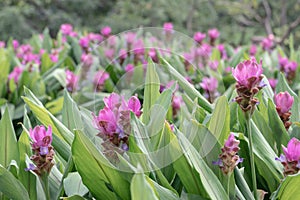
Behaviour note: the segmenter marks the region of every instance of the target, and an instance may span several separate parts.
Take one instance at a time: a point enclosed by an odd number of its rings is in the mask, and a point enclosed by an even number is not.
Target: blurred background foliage
[[[70,23],[79,29],[97,32],[105,25],[111,26],[114,33],[118,33],[126,30],[143,26],[162,27],[164,22],[172,22],[174,25],[174,29],[192,36],[195,31],[200,31],[205,32],[210,28],[217,27],[221,32],[221,38],[234,45],[249,43],[250,40],[255,41],[260,41],[262,37],[270,34],[274,34],[278,43],[285,43],[285,40],[291,32],[295,34],[295,44],[300,43],[300,0],[193,0],[157,0],[153,1],[145,0],[0,0],[0,40],[6,40],[10,37],[18,39],[24,39],[29,37],[34,33],[40,33],[47,26],[54,37],[62,23]]]

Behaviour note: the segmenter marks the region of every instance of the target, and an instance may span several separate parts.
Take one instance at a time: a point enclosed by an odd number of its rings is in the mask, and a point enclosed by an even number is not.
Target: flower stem
[[[229,198],[230,195],[230,180],[231,174],[232,173],[228,174],[227,179],[227,194]]]
[[[48,175],[49,174],[45,173],[44,174],[40,176],[40,178],[44,191],[45,195],[47,200],[50,200],[50,196],[49,183]]]
[[[253,149],[253,140],[251,128],[251,115],[248,113],[246,113],[246,121],[248,134],[249,142],[250,160],[251,167],[251,171],[252,183],[254,196],[256,200],[258,200],[257,191],[256,175],[255,168],[254,156]]]

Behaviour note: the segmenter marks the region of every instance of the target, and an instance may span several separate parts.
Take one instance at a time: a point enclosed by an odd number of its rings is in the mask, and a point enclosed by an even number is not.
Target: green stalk
[[[253,140],[251,128],[251,115],[248,113],[246,113],[246,121],[248,134],[249,142],[250,160],[251,167],[251,171],[252,183],[254,196],[256,200],[258,200],[257,189],[256,177],[255,166],[254,158],[253,147]]]
[[[229,198],[230,195],[230,180],[231,174],[230,172],[227,176],[227,194]]]
[[[40,176],[40,178],[44,191],[46,198],[46,200],[50,200],[50,196],[49,183],[48,174],[46,173],[42,173],[44,174]]]

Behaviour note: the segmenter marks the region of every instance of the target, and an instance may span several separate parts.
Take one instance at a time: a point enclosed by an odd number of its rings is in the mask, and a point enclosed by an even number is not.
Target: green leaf
[[[171,76],[173,76],[178,82],[178,83],[180,86],[191,99],[196,99],[194,98],[198,97],[198,102],[200,106],[201,106],[207,111],[211,113],[212,111],[212,106],[206,99],[206,98],[201,95],[186,79],[164,59],[162,57],[161,59],[165,64],[164,66]]]
[[[149,177],[148,177],[143,174],[139,173],[134,175],[131,181],[130,189],[131,195],[131,199],[134,200],[139,200],[143,199],[148,200],[159,200],[157,192],[152,182],[150,181]]]
[[[85,136],[86,135],[77,129],[75,132],[75,138],[72,147],[72,154],[74,162],[78,171],[82,178],[83,182],[89,189],[95,198],[100,199],[115,199],[117,198],[116,194],[123,199],[130,199],[129,188],[129,183],[120,176],[120,172],[107,160],[101,152],[99,152],[92,142]],[[107,185],[111,186],[108,189]]]
[[[5,92],[6,84],[10,68],[10,60],[8,55],[4,48],[0,48],[0,70],[1,68],[0,78],[1,82],[0,83],[0,97],[2,97],[3,96]]]
[[[82,125],[81,115],[79,110],[76,104],[69,94],[65,89],[64,91],[64,100],[62,112],[62,121],[65,126],[70,130],[78,129],[81,130],[83,129],[83,123]]]
[[[27,155],[31,155],[31,148],[30,141],[28,135],[24,129],[18,141],[19,150],[20,154],[20,162],[19,179],[20,181],[26,189],[28,191],[30,199],[37,199],[36,183],[37,181],[36,176],[29,171],[25,171],[25,168],[27,168],[26,161],[26,157]]]
[[[144,123],[147,125],[150,119],[150,111],[152,107],[155,103],[160,94],[159,95],[160,83],[159,78],[157,73],[155,69],[155,64],[151,61],[150,61],[147,67],[147,71],[146,76],[144,94],[143,110],[143,114],[142,118]]]
[[[65,192],[68,196],[76,195],[84,196],[88,191],[87,187],[82,183],[82,180],[78,172],[72,172],[74,173],[69,173],[67,177],[65,178],[63,182],[64,186]]]
[[[213,111],[211,118],[209,122],[208,128],[212,134],[216,137],[221,145],[222,146],[225,142],[225,141],[228,137],[230,133],[230,110],[228,104],[227,99],[225,96],[221,96],[216,103],[215,109]]]
[[[4,114],[0,122],[0,165],[5,166],[3,167],[8,167],[12,160],[18,161],[16,162],[19,163],[19,151],[16,136],[9,113],[7,106],[6,108]]]
[[[50,29],[46,28],[45,29],[43,32],[43,39],[42,48],[48,51],[49,54],[52,48],[52,40],[49,34],[49,30]]]
[[[18,180],[8,171],[1,165],[0,166],[0,192],[1,192],[7,197],[11,199],[20,200],[29,200],[29,196],[26,190],[20,181]]]
[[[300,174],[298,173],[299,174],[291,175],[287,176],[283,181],[276,192],[272,199],[273,200],[277,199],[288,200],[298,199],[300,195],[300,191],[298,185],[299,187],[300,181]]]

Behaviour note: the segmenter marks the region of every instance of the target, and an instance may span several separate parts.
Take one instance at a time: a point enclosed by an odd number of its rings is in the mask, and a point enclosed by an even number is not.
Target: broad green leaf
[[[62,121],[65,126],[70,130],[78,129],[81,130],[83,129],[83,123],[82,125],[81,115],[79,110],[76,104],[72,98],[70,96],[66,90],[64,92],[64,100],[62,114]]]
[[[216,137],[221,145],[223,145],[225,141],[228,137],[230,133],[230,110],[228,104],[227,99],[225,96],[221,96],[218,100],[216,104],[215,109],[213,110],[211,118],[209,122],[208,128],[212,134]]]
[[[7,106],[0,122],[0,165],[5,166],[3,167],[8,167],[12,160],[18,161],[16,162],[19,163],[19,151],[16,137],[12,122],[9,113]]]
[[[180,145],[182,149],[183,153],[190,164],[199,174],[200,179],[203,185],[203,190],[204,188],[207,193],[210,199],[228,199],[228,196],[225,191],[222,185],[215,174],[213,172],[207,165],[203,159],[199,154],[196,149],[195,149],[184,135],[178,131],[177,132],[177,137],[178,135]]]
[[[272,199],[273,200],[278,199],[287,200],[291,200],[298,199],[300,195],[300,191],[298,185],[299,187],[300,181],[300,174],[298,173],[299,174],[291,175],[287,176],[283,181],[276,192]]]
[[[28,155],[30,156],[32,152],[30,142],[28,135],[24,129],[18,141],[19,150],[20,154],[20,164],[19,179],[28,192],[30,199],[37,199],[37,195],[36,186],[37,179],[35,175],[28,171],[25,171],[25,168],[27,168],[26,161],[26,155]]]
[[[83,196],[88,192],[88,188],[82,183],[82,180],[78,172],[72,172],[74,173],[69,173],[67,177],[65,178],[63,182],[64,186],[65,192],[68,196],[72,196],[77,194],[78,195]]]
[[[234,170],[235,181],[236,185],[239,189],[240,191],[247,200],[254,200],[254,197],[246,181],[238,168],[236,167]]]
[[[1,165],[0,166],[0,192],[1,192],[7,197],[11,199],[20,200],[29,200],[29,196],[26,190],[20,181],[18,180],[8,171]]]
[[[212,106],[206,99],[206,98],[201,95],[189,82],[168,63],[165,59],[161,58],[161,59],[165,65],[164,66],[171,76],[175,78],[180,86],[191,99],[196,99],[194,98],[198,97],[198,101],[199,105],[209,112],[212,112]]]
[[[93,195],[96,199],[116,199],[117,195],[123,199],[130,199],[129,188],[129,183],[120,176],[120,172],[107,160],[101,152],[99,152],[92,142],[80,131],[76,129],[75,134],[75,138],[72,147],[72,154],[74,162],[83,182]]]
[[[139,173],[138,173],[134,175],[131,181],[130,189],[131,197],[132,200],[139,200],[143,199],[148,200],[159,200],[157,192],[153,184],[149,178],[143,174]]]
[[[1,68],[0,78],[1,82],[0,83],[0,97],[4,97],[3,96],[5,92],[6,83],[8,76],[10,68],[10,60],[8,55],[4,48],[0,48],[0,70]]]
[[[160,83],[159,78],[155,68],[155,65],[152,61],[148,63],[146,77],[145,84],[144,95],[143,110],[143,114],[142,118],[144,123],[147,124],[149,123],[150,117],[150,111],[155,103],[160,94],[159,95]]]

